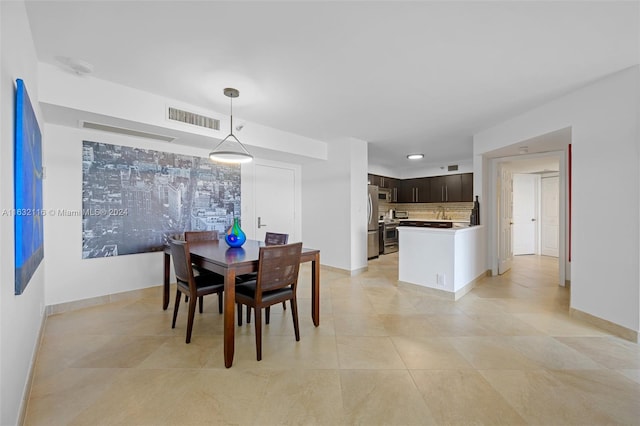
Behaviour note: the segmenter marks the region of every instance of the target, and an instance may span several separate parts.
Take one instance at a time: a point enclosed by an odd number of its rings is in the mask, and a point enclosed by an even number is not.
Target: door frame
[[[559,162],[559,214],[560,218],[559,229],[559,286],[565,286],[566,282],[568,265],[567,264],[568,219],[567,208],[568,203],[567,190],[567,156],[565,151],[550,151],[545,153],[492,158],[488,158],[489,164],[488,204],[487,208],[489,220],[487,221],[488,227],[489,242],[491,275],[498,275],[499,251],[499,218],[501,214],[498,202],[498,178],[499,164],[505,162],[511,162],[521,160],[546,157],[551,156],[558,158]]]

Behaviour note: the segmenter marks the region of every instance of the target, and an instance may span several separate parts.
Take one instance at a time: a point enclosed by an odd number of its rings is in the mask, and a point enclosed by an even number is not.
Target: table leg
[[[169,302],[170,284],[169,282],[170,278],[170,255],[166,253],[164,255],[164,270],[163,293],[163,310],[167,310]]]
[[[235,282],[236,274],[234,269],[227,269],[225,276],[224,299],[224,353],[225,367],[229,368],[233,365],[234,351],[235,317]]]
[[[312,316],[313,322],[316,327],[320,325],[320,308],[319,304],[320,298],[320,264],[319,253],[317,253],[312,263]]]

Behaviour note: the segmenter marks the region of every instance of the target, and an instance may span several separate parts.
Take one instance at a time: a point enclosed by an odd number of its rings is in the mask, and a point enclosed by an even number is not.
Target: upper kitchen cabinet
[[[382,189],[388,189],[391,197],[390,202],[399,202],[399,195],[401,180],[373,174],[368,174],[368,183],[371,185],[375,185]]]
[[[432,177],[430,190],[431,202],[468,202],[473,201],[473,173],[467,173],[465,174],[460,174]]]
[[[388,190],[390,197],[389,202],[396,203],[431,203],[454,202],[473,202],[473,173],[466,173],[433,177],[428,177],[408,179],[398,179],[370,174],[368,176],[369,184],[376,185],[380,188]]]
[[[461,201],[465,202],[469,202],[473,201],[473,173],[466,173],[461,175],[462,179],[462,199]]]
[[[398,202],[403,203],[426,203],[430,202],[430,178],[415,178],[413,179],[406,179],[401,182],[400,191]]]
[[[392,179],[382,176],[378,176],[378,186],[381,188],[390,188],[391,180]]]
[[[385,178],[385,183],[389,185],[386,187],[390,189],[391,200],[390,201],[396,203],[394,202],[399,202],[400,190],[401,190],[402,180],[398,179],[390,178]]]

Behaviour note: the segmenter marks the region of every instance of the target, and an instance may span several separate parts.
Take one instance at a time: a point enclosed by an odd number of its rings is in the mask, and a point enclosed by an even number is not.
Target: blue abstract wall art
[[[14,213],[15,231],[15,295],[23,293],[34,273],[44,257],[43,240],[43,215],[42,180],[43,176],[42,159],[42,139],[39,126],[23,80],[16,79],[14,170],[14,193],[15,209]]]

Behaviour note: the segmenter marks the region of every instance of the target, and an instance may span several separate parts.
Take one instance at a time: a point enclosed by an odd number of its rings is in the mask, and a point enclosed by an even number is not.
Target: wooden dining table
[[[243,246],[238,248],[229,247],[224,240],[189,242],[192,263],[202,268],[218,273],[224,277],[224,358],[227,369],[233,365],[235,337],[235,294],[236,276],[258,271],[259,248],[265,245],[264,241],[247,240]],[[313,322],[316,327],[320,325],[319,311],[320,289],[320,265],[319,261],[320,251],[316,249],[302,248],[301,262],[311,262],[311,314]],[[170,250],[167,246],[164,251],[164,275],[163,298],[163,310],[168,308],[170,293]]]

